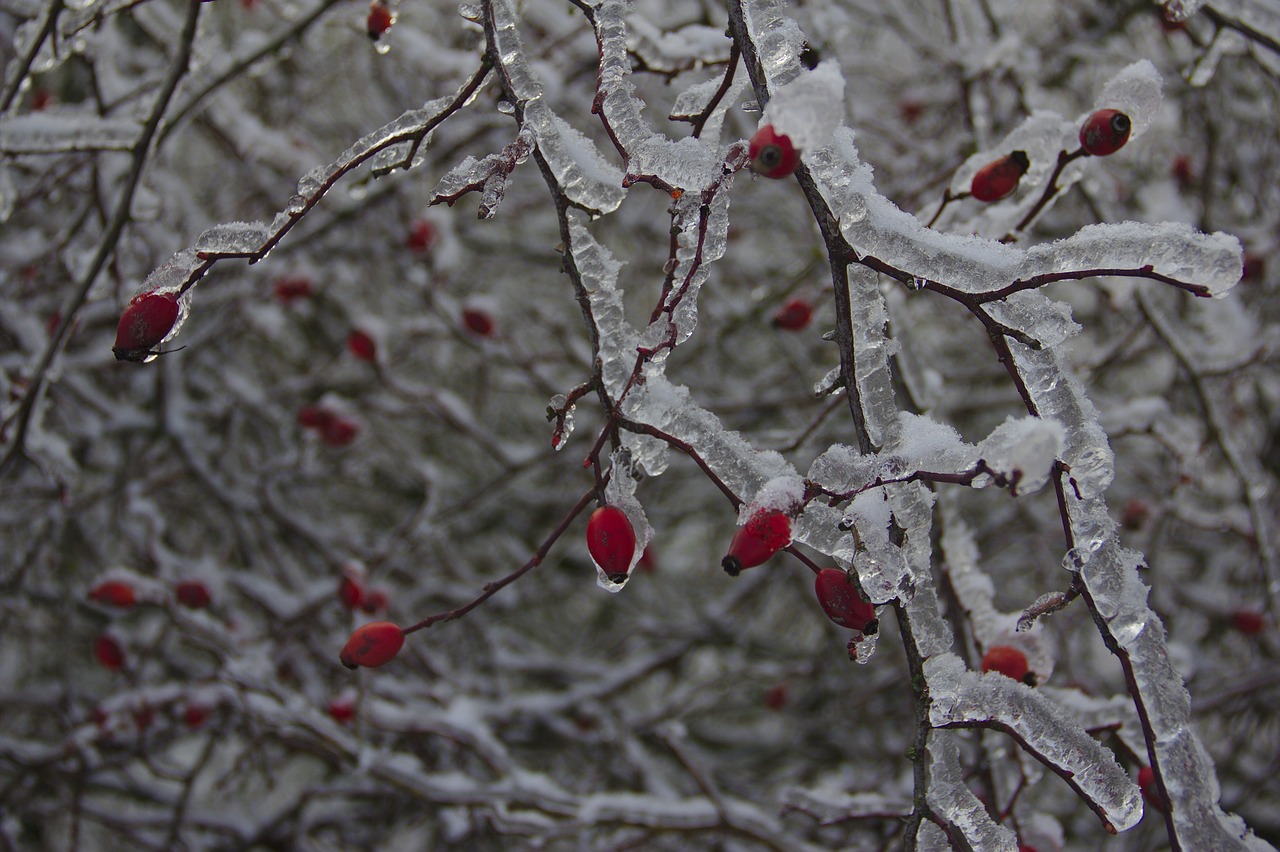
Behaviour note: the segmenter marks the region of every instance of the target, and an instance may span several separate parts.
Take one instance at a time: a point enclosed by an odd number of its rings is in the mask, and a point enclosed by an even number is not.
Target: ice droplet
[[[458,6],[458,13],[464,19],[473,22],[480,22],[482,17],[482,10],[480,5],[472,3],[463,3]]]
[[[506,115],[512,115],[515,111],[514,104],[504,99],[497,101],[496,108],[499,113]]]
[[[1078,572],[1086,566],[1092,559],[1092,552],[1087,549],[1076,547],[1067,551],[1062,560],[1062,565],[1064,569],[1074,572]]]
[[[913,289],[918,292],[924,289],[927,283],[926,279],[922,277],[914,277],[912,283]]]

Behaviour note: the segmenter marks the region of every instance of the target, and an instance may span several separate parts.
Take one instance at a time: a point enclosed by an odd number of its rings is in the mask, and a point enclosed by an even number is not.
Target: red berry
[[[329,447],[340,448],[350,445],[358,435],[358,428],[355,423],[335,416],[335,417],[321,427],[321,440]]]
[[[487,312],[475,308],[463,310],[461,317],[464,326],[466,330],[480,337],[491,337],[494,333],[496,325],[493,319]]]
[[[1094,156],[1106,156],[1114,153],[1124,146],[1130,135],[1132,123],[1129,117],[1125,114],[1113,109],[1103,109],[1095,112],[1086,120],[1079,133],[1079,139],[1082,147],[1086,154]]]
[[[372,0],[366,21],[367,33],[372,40],[376,41],[390,29],[394,22],[394,17],[388,6],[380,0]]]
[[[1266,264],[1265,258],[1260,254],[1246,250],[1243,257],[1242,272],[1242,280],[1253,280],[1261,278],[1265,274]]]
[[[113,672],[120,671],[125,666],[125,653],[118,641],[113,637],[107,634],[102,634],[95,641],[93,650],[96,659],[101,666]]]
[[[1175,157],[1171,166],[1171,173],[1174,178],[1181,188],[1186,189],[1192,185],[1195,179],[1194,171],[1191,158],[1187,155],[1183,154]]]
[[[430,221],[423,219],[417,219],[412,223],[410,231],[406,239],[406,247],[417,253],[428,253],[436,242],[438,237],[437,231]]]
[[[790,520],[786,514],[778,510],[764,510],[751,517],[738,530],[732,540],[727,554],[722,561],[722,566],[729,575],[735,576],[742,570],[761,565],[791,542]]]
[[[30,105],[32,111],[38,112],[43,111],[49,107],[54,101],[54,95],[49,89],[41,88],[37,88],[32,91]]]
[[[310,298],[314,292],[311,281],[304,277],[286,277],[278,280],[275,284],[274,290],[276,299],[287,305],[298,299]]]
[[[338,597],[343,606],[350,610],[353,610],[360,605],[364,595],[364,591],[361,585],[355,580],[348,576],[344,576],[339,585],[338,590]]]
[[[1024,151],[1017,150],[986,165],[974,175],[971,185],[971,195],[980,202],[994,202],[1006,197],[1015,191],[1021,178],[1029,168],[1029,159]]]
[[[341,724],[349,724],[355,719],[355,706],[354,701],[348,698],[340,698],[332,701],[327,708],[330,715],[334,720]]]
[[[815,579],[815,590],[819,603],[826,614],[835,624],[851,629],[858,630],[868,635],[876,633],[878,626],[874,606],[862,600],[845,571],[832,568],[820,570]]]
[[[176,293],[160,293],[154,291],[135,297],[126,308],[119,321],[113,352],[118,360],[138,362],[147,361],[154,353],[152,349],[166,338],[177,319],[179,312]]]
[[[636,548],[636,536],[630,520],[622,510],[614,506],[602,506],[595,510],[588,521],[587,534],[588,549],[594,561],[612,582],[622,582],[627,577]]]
[[[377,667],[385,664],[395,657],[404,644],[404,633],[396,624],[389,622],[371,622],[355,630],[340,653],[340,660],[344,666],[353,670],[359,667]]]
[[[1143,796],[1147,803],[1160,812],[1164,813],[1164,804],[1156,785],[1154,771],[1150,766],[1143,766],[1138,770],[1137,781]]]
[[[374,339],[367,333],[356,328],[349,333],[346,343],[348,350],[358,359],[369,362],[376,361],[377,349]]]
[[[1031,686],[1035,685],[1034,675],[1030,670],[1025,654],[1016,648],[1001,645],[989,648],[983,657],[981,665],[983,673],[995,671],[1015,680],[1021,681]]]
[[[786,683],[779,683],[769,689],[766,694],[764,700],[765,706],[769,709],[775,711],[779,711],[787,704],[789,697],[789,689]]]
[[[320,406],[310,405],[304,405],[298,411],[297,420],[300,426],[311,429],[323,429],[335,419],[335,414]]]
[[[197,729],[201,727],[207,719],[209,712],[208,708],[200,704],[192,703],[186,706],[184,710],[183,717],[184,724],[190,729]]]
[[[1037,848],[1032,846],[1024,844],[1020,844],[1018,848],[1018,852],[1038,852]]]
[[[95,601],[99,603],[124,609],[130,608],[136,604],[136,595],[132,585],[122,581],[107,581],[96,586],[89,592],[89,596]]]
[[[207,587],[201,582],[197,580],[187,580],[179,583],[175,589],[175,596],[178,601],[185,606],[194,609],[201,609],[209,606],[212,601],[211,595]]]
[[[785,135],[777,133],[772,125],[765,125],[759,129],[749,142],[748,154],[750,167],[756,173],[766,177],[777,179],[784,178],[794,173],[800,162],[800,157],[789,137]]]
[[[1257,636],[1264,632],[1266,625],[1265,617],[1262,613],[1248,609],[1239,609],[1231,614],[1232,626],[1239,632],[1247,636]]]
[[[388,597],[385,591],[378,589],[365,592],[359,604],[361,610],[366,613],[371,615],[381,611],[385,611],[388,605]]]
[[[808,325],[812,317],[813,310],[808,301],[800,298],[794,298],[781,306],[772,319],[772,325],[777,328],[789,331],[800,331]]]

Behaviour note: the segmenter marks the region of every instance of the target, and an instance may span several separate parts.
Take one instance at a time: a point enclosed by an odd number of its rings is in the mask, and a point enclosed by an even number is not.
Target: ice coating
[[[959,762],[959,749],[955,740],[957,735],[944,731],[936,731],[931,737],[928,747],[929,803],[941,817],[963,836],[965,842],[975,849],[1017,852],[1018,842],[1016,835],[1008,828],[993,821],[985,806],[965,783],[964,772]]]
[[[1050,471],[1065,442],[1065,431],[1055,420],[1032,417],[1016,418],[1011,416],[991,433],[979,446],[978,451],[989,467],[1003,474],[1016,484],[1017,492],[1022,493],[1038,490],[1047,482]]]
[[[252,255],[265,244],[269,236],[269,229],[266,223],[231,222],[218,225],[208,229],[199,236],[193,248],[199,254]]]
[[[627,578],[620,582],[613,582],[600,566],[596,565],[596,582],[599,587],[611,593],[617,593],[625,587],[653,534],[642,506],[635,495],[637,479],[633,471],[630,451],[624,447],[617,450],[611,455],[611,475],[604,493],[606,503],[623,511],[631,523],[636,539],[636,545],[631,562],[627,569]]]
[[[1025,750],[1058,772],[1094,809],[1101,819],[1119,832],[1132,827],[1143,815],[1141,796],[1135,784],[1117,763],[1113,755],[1046,697],[1032,689],[998,673],[979,675],[966,669],[959,658],[948,652],[925,661],[925,673],[931,695],[930,720],[935,727],[987,726],[1010,732]]]
[[[815,69],[803,73],[777,89],[763,111],[762,125],[772,124],[777,132],[790,138],[793,145],[802,152],[816,149],[829,144],[830,137],[843,120],[845,81],[837,63],[828,61],[820,63]]]
[[[103,118],[85,115],[78,112],[50,111],[0,117],[0,154],[47,154],[76,151],[127,151],[136,143],[141,131],[140,121],[134,119],[109,117]]]

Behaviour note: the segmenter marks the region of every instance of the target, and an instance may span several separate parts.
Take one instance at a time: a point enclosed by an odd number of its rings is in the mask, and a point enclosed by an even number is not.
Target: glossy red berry
[[[473,308],[463,310],[461,317],[464,328],[469,332],[480,337],[490,337],[495,333],[496,324],[491,315],[485,311]]]
[[[320,432],[321,441],[327,446],[335,448],[343,448],[353,443],[357,436],[359,430],[355,423],[335,416],[321,427]]]
[[[274,289],[276,299],[286,305],[300,299],[310,298],[313,293],[313,287],[311,281],[304,277],[285,277],[276,281]]]
[[[118,360],[137,362],[149,360],[156,353],[152,350],[167,337],[177,319],[179,312],[176,293],[159,293],[154,291],[134,297],[123,313],[118,323],[116,339],[112,350]]]
[[[409,233],[406,238],[406,247],[415,253],[428,253],[436,243],[438,236],[436,229],[431,222],[424,219],[417,219],[412,223]]]
[[[339,600],[345,608],[352,610],[361,605],[364,595],[364,590],[358,582],[349,576],[344,576],[339,585],[337,594]]]
[[[329,705],[327,709],[330,716],[340,724],[349,724],[355,719],[355,705],[354,701],[348,698],[341,698],[333,700]]]
[[[366,30],[369,37],[375,41],[379,40],[394,23],[394,16],[388,6],[380,0],[372,0],[366,21]]]
[[[1128,139],[1132,128],[1132,122],[1126,114],[1113,109],[1103,109],[1095,112],[1086,120],[1079,133],[1079,139],[1082,147],[1086,154],[1094,156],[1106,156],[1114,153],[1124,146]]]
[[[989,648],[982,659],[982,669],[984,673],[993,671],[998,672],[1012,679],[1020,681],[1030,686],[1035,686],[1035,676],[1031,671],[1025,654],[1021,650],[1008,646],[1000,645]]]
[[[735,577],[740,571],[761,565],[791,542],[790,520],[786,514],[778,510],[764,510],[754,515],[739,527],[721,564],[725,572]]]
[[[768,178],[781,179],[794,173],[800,162],[800,156],[789,137],[785,135],[777,133],[772,125],[765,125],[759,129],[749,142],[748,154],[750,168],[756,173]]]
[[[1137,781],[1145,801],[1156,810],[1162,813],[1164,812],[1164,804],[1157,787],[1153,769],[1149,766],[1143,766],[1138,770]]]
[[[836,624],[851,629],[858,630],[867,636],[877,632],[878,624],[874,606],[862,600],[845,571],[833,568],[820,570],[815,579],[815,591],[820,605],[827,616]]]
[[[1265,615],[1255,610],[1247,609],[1239,609],[1231,614],[1232,627],[1239,632],[1247,636],[1257,636],[1264,632],[1266,625]]]
[[[624,512],[615,506],[602,506],[593,512],[588,522],[587,533],[587,545],[592,558],[611,581],[620,582],[626,579],[634,556],[637,542],[632,524]]]
[[[1017,150],[986,165],[975,174],[971,183],[971,194],[977,201],[992,202],[1005,198],[1015,191],[1021,178],[1029,168],[1029,159],[1024,151]]]
[[[404,633],[396,624],[389,622],[371,622],[355,630],[340,653],[340,660],[344,666],[353,670],[359,667],[380,667],[395,657],[404,644]]]
[[[794,298],[781,306],[772,319],[772,325],[777,328],[788,331],[799,331],[804,329],[812,319],[813,309],[809,302],[801,298]]]
[[[130,608],[136,604],[136,593],[131,584],[121,581],[106,581],[95,586],[89,593],[90,598],[101,604],[124,609]]]
[[[189,608],[200,609],[208,607],[212,601],[211,595],[205,584],[197,580],[187,580],[178,583],[175,589],[175,596],[178,602]]]
[[[353,329],[348,335],[346,343],[348,350],[358,359],[369,362],[375,361],[377,356],[377,346],[371,335],[359,329]]]
[[[192,703],[184,707],[183,718],[184,724],[190,729],[194,730],[200,728],[205,722],[209,714],[208,708],[200,704]]]
[[[117,672],[123,669],[126,660],[125,653],[119,642],[113,637],[107,634],[103,634],[96,639],[93,647],[94,655],[98,663],[109,671]]]

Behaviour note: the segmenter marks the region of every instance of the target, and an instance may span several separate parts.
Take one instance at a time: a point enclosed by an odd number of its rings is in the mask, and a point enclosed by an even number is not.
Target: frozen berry
[[[89,593],[90,598],[98,603],[124,609],[130,608],[136,604],[136,594],[131,584],[121,581],[106,581],[95,586]]]
[[[349,724],[355,719],[355,704],[353,700],[349,698],[339,698],[330,702],[327,709],[330,716],[340,724]]]
[[[388,605],[388,597],[386,592],[380,589],[366,590],[362,595],[359,606],[362,611],[370,615],[385,611]]]
[[[287,305],[297,300],[309,298],[314,293],[311,281],[304,277],[285,277],[276,281],[274,291],[276,299],[282,303]]]
[[[406,238],[406,247],[416,253],[428,253],[436,243],[438,236],[436,229],[431,222],[424,219],[417,219],[412,223],[409,233]]]
[[[496,325],[491,315],[485,311],[473,308],[463,310],[461,317],[464,328],[471,333],[480,337],[491,337],[494,333]]]
[[[375,41],[379,40],[394,23],[395,19],[393,14],[388,6],[380,0],[372,0],[366,21],[366,30],[369,37]]]
[[[1079,133],[1079,139],[1082,147],[1086,154],[1094,156],[1106,156],[1114,153],[1124,146],[1130,135],[1132,123],[1129,117],[1125,114],[1113,109],[1103,109],[1095,112],[1086,120]]]
[[[858,630],[866,634],[874,634],[878,626],[874,606],[862,600],[845,571],[833,568],[820,570],[815,579],[815,591],[819,602],[826,615],[836,624],[851,629]]]
[[[126,661],[125,653],[119,642],[113,637],[107,634],[103,634],[96,639],[93,647],[94,655],[99,664],[110,671],[116,672],[122,670]]]
[[[369,362],[375,361],[377,356],[377,346],[371,335],[364,331],[355,328],[348,335],[346,343],[348,350],[358,359]]]
[[[359,430],[355,423],[335,416],[321,427],[320,436],[323,443],[329,447],[340,448],[350,445],[356,439]]]
[[[1009,646],[1000,645],[989,648],[983,657],[981,665],[984,673],[993,671],[998,672],[1012,679],[1023,682],[1030,686],[1035,686],[1035,676],[1030,670],[1026,656],[1022,651]]]
[[[1247,636],[1257,636],[1264,632],[1266,625],[1265,616],[1256,610],[1246,609],[1239,609],[1231,614],[1231,623],[1235,630]]]
[[[392,622],[371,622],[355,630],[340,653],[340,660],[344,666],[353,670],[359,667],[377,667],[385,664],[395,657],[404,644],[404,632]]]
[[[194,730],[200,728],[205,722],[209,714],[208,708],[200,704],[194,703],[190,703],[184,708],[183,715],[184,724],[190,729]]]
[[[766,177],[777,179],[785,178],[794,173],[800,162],[800,157],[789,136],[777,133],[772,125],[765,125],[759,129],[749,142],[748,154],[750,167],[756,173]]]
[[[364,591],[361,585],[354,579],[345,575],[338,586],[338,599],[346,609],[353,610],[360,606],[364,595]]]
[[[126,308],[119,320],[115,342],[112,350],[118,360],[140,362],[148,360],[157,353],[152,350],[168,336],[179,314],[176,293],[160,293],[154,291],[135,297]]]
[[[602,506],[595,510],[588,521],[587,534],[588,549],[594,561],[611,581],[620,582],[626,579],[634,556],[637,540],[631,522],[623,511],[615,506]]]
[[[1024,151],[1016,150],[1011,153],[986,165],[975,174],[972,180],[970,193],[977,201],[992,202],[1005,198],[1015,191],[1021,178],[1029,168],[1029,159]]]
[[[189,608],[200,609],[208,607],[212,601],[211,595],[205,584],[197,580],[187,580],[178,583],[175,589],[175,596],[178,602]]]
[[[809,302],[801,298],[794,298],[781,306],[772,319],[772,325],[777,328],[789,331],[800,331],[808,325],[813,315],[813,309]]]
[[[298,424],[304,428],[313,429],[322,429],[334,420],[334,413],[320,406],[312,405],[304,405],[299,410],[297,416]]]
[[[739,528],[731,542],[728,552],[721,563],[725,571],[735,577],[740,571],[762,564],[791,542],[790,520],[786,514],[777,510],[763,510],[751,517]]]

